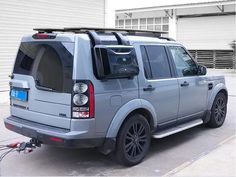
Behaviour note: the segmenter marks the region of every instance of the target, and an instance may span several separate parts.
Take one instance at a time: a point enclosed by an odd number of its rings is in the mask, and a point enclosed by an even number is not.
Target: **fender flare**
[[[226,86],[222,83],[220,83],[216,85],[208,98],[207,110],[211,110],[214,100],[216,96],[221,90],[225,90],[228,96],[228,92]]]
[[[129,114],[135,110],[140,108],[145,109],[150,112],[150,113],[152,116],[154,128],[157,124],[157,118],[155,110],[151,103],[145,100],[141,99],[135,99],[128,102],[119,109],[113,118],[106,135],[106,138],[115,138],[122,124]]]

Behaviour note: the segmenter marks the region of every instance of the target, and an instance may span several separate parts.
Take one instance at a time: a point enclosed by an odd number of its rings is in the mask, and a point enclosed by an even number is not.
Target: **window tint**
[[[36,84],[38,86],[46,87],[58,92],[70,93],[72,88],[72,79],[73,61],[73,57],[74,43],[48,42],[23,42],[20,46],[17,56],[13,72],[19,74],[29,75],[33,76]]]
[[[145,77],[148,79],[151,79],[152,78],[150,65],[147,54],[146,50],[144,46],[141,46],[141,51],[142,57],[144,68]]]
[[[176,46],[172,46],[168,48],[170,48],[170,51],[177,69],[178,76],[192,76],[197,74],[197,66],[196,64],[183,47]]]
[[[152,75],[152,79],[158,79],[169,78],[171,77],[171,73],[169,64],[166,52],[164,46],[146,46],[146,48],[150,64]]]

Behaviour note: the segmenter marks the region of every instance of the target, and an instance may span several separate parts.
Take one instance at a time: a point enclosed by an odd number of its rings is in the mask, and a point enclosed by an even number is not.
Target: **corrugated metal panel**
[[[63,0],[39,0],[35,1],[23,0],[8,0],[6,1],[1,1],[0,4],[0,91],[8,89],[8,76],[11,72],[13,64],[19,43],[22,36],[28,33],[32,33],[32,28],[39,27],[68,27],[89,26],[104,27],[105,23],[105,0],[69,0],[71,1]]]
[[[221,68],[232,69],[233,67],[233,62],[234,64],[233,59],[234,55],[233,51],[228,51],[223,50],[219,51],[216,51],[215,58],[216,56],[215,61],[215,67],[220,69]]]
[[[197,56],[196,52],[198,51],[194,50],[189,50],[189,52],[194,59],[197,60]]]
[[[202,64],[209,68],[213,68],[214,66],[214,52],[210,50],[211,51],[205,50],[198,50],[197,53],[197,59],[198,63]]]
[[[234,68],[235,62],[235,56],[233,51],[231,50],[189,50],[189,51],[195,60],[200,64],[204,65],[209,68],[224,69],[230,69]]]
[[[235,34],[236,28],[235,23],[235,15],[228,15],[226,16],[201,17],[189,18],[179,18],[177,21],[177,40],[183,44],[187,48],[193,50],[230,50],[231,48],[229,44],[235,39]]]

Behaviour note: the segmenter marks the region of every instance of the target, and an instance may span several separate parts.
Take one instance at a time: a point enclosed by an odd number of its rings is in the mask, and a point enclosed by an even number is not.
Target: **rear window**
[[[74,43],[66,42],[22,42],[17,55],[13,73],[33,76],[36,84],[36,87],[41,88],[46,88],[49,90],[57,92],[71,93],[72,87],[72,77],[73,63],[74,47]]]

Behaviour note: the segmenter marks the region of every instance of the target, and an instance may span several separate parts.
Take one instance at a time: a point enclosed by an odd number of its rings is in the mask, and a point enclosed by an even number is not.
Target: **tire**
[[[115,156],[119,164],[126,166],[133,166],[139,163],[143,160],[147,153],[149,149],[150,145],[150,141],[151,137],[150,132],[150,127],[148,122],[145,117],[139,114],[135,114],[130,117],[122,126],[118,134],[116,145],[116,147]]]
[[[222,126],[225,120],[226,115],[227,111],[227,100],[226,95],[220,92],[216,96],[211,109],[211,116],[209,122],[208,121],[207,126],[213,128],[217,128]]]

